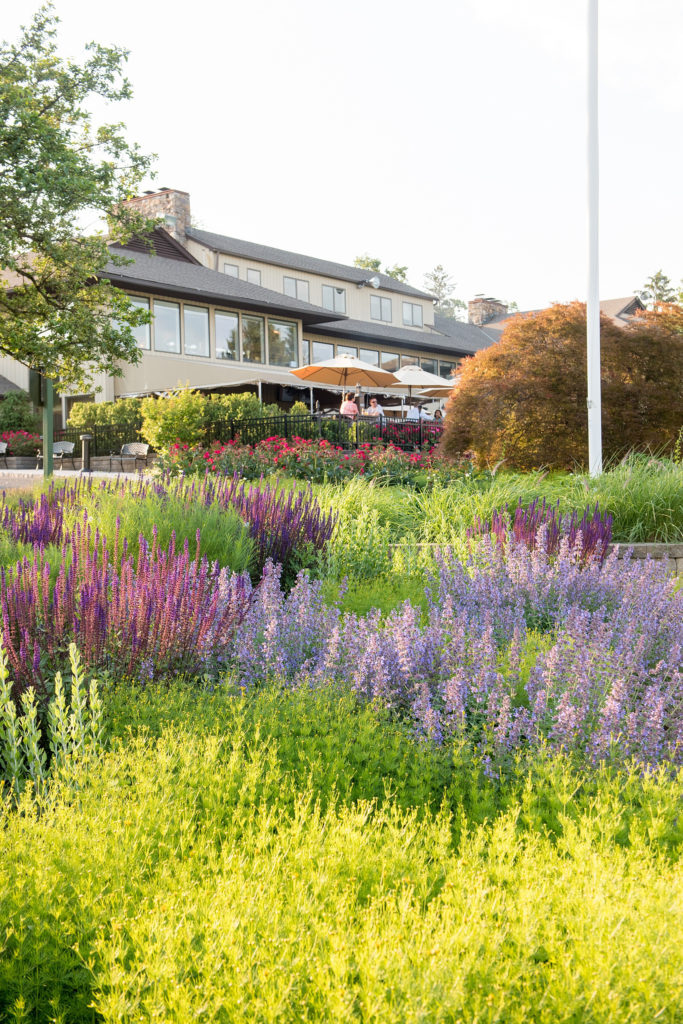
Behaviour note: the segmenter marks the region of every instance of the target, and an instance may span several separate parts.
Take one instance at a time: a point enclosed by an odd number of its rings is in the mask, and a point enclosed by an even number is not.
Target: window
[[[265,337],[264,318],[250,315],[242,315],[242,338],[243,358],[245,362],[265,363]]]
[[[302,339],[302,351],[303,365],[309,365],[311,361],[310,358],[310,341],[307,339]]]
[[[379,355],[379,350],[361,348],[359,351],[359,357],[361,360],[374,366],[380,366]]]
[[[403,324],[408,326],[423,327],[423,311],[420,305],[407,302],[403,302]]]
[[[239,278],[239,266],[227,263],[223,263],[223,272],[229,276]]]
[[[208,308],[189,305],[185,304],[183,308],[184,320],[184,350],[186,355],[208,357],[210,353],[209,328],[209,313]]]
[[[150,323],[131,329],[139,348],[147,350],[151,349],[151,340]],[[130,302],[133,307],[149,311],[149,299],[129,296]]]
[[[330,343],[314,341],[312,343],[312,353],[311,364],[316,365],[322,362],[333,358],[334,354],[334,346]]]
[[[395,372],[399,367],[399,357],[397,353],[387,352],[382,352],[381,368],[389,372]]]
[[[419,366],[419,361],[417,357],[408,355],[401,355],[401,367],[414,366]]]
[[[298,299],[307,302],[309,301],[309,283],[305,280],[284,276],[283,279],[283,288],[284,294]]]
[[[216,359],[239,360],[239,316],[235,313],[217,310],[215,314],[216,344]]]
[[[322,285],[322,304],[323,308],[340,313],[346,313],[346,289],[326,285]]]
[[[260,286],[261,284],[261,270],[251,269],[251,268],[247,270],[247,281],[252,284]]]
[[[392,304],[391,299],[382,297],[375,295],[370,295],[370,311],[371,319],[387,322],[392,322]]]
[[[341,345],[337,344],[337,355],[349,355],[358,358],[358,350],[355,346]]]
[[[438,375],[438,369],[437,360],[432,358],[421,358],[421,365],[422,369],[429,373],[433,374]]]
[[[290,367],[298,367],[298,341],[296,324],[289,322],[273,320],[269,319],[268,328],[269,357],[268,362],[272,365]]]
[[[156,351],[180,354],[180,308],[178,304],[154,299],[154,347]]]
[[[457,366],[459,365],[459,361],[448,361],[440,360],[440,370],[439,375],[445,378],[449,378],[452,372],[456,370]]]

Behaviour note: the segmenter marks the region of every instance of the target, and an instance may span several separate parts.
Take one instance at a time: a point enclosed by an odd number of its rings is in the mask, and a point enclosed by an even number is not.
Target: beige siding
[[[346,294],[346,314],[349,318],[372,322],[370,312],[370,296],[375,295],[391,299],[392,305],[392,326],[403,327],[403,301],[421,306],[422,310],[424,329],[434,324],[434,311],[432,302],[385,289],[374,289],[369,286],[360,287],[354,283],[339,279],[246,259],[228,254],[216,253],[193,240],[187,240],[187,249],[208,268],[223,272],[225,263],[238,266],[240,280],[247,280],[247,269],[260,270],[262,287],[284,295],[284,276],[307,281],[309,285],[309,303],[322,307],[322,285],[345,288]],[[373,273],[368,271],[368,279]]]
[[[28,392],[29,380],[29,372],[28,368],[16,360],[9,356],[0,356],[0,374],[19,387]]]

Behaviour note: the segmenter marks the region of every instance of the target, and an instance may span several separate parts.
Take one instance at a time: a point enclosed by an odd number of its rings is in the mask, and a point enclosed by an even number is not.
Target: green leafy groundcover
[[[574,772],[567,761],[520,763],[507,780],[490,780],[465,748],[438,751],[418,742],[380,712],[332,694],[263,692],[250,698],[176,685],[162,691],[115,692],[107,697],[111,751],[79,778],[54,789],[49,803],[5,814],[0,834],[0,1021],[52,1021],[397,1022],[677,1022],[683,1014],[683,965],[680,776]]]

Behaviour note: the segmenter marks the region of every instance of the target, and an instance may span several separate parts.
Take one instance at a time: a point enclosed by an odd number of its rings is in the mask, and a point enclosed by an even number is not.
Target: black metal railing
[[[81,434],[91,434],[90,456],[108,456],[112,453],[119,453],[123,444],[142,441],[139,429],[133,429],[120,426],[99,426],[89,427],[68,428],[54,431],[54,441],[69,441],[75,443],[74,456],[79,459],[82,453]]]
[[[359,416],[353,419],[338,414],[326,415],[289,415],[284,413],[280,416],[219,421],[207,424],[203,443],[236,441],[253,446],[274,436],[291,440],[296,437],[310,440],[323,439],[334,445],[350,449],[363,444],[392,444],[404,450],[414,450],[435,445],[441,437],[443,426],[439,422],[419,420],[396,420],[386,417]],[[71,441],[75,444],[74,457],[81,458],[81,434],[91,434],[90,456],[106,456],[119,452],[124,444],[143,440],[139,429],[120,426],[96,426],[88,428],[68,428],[54,431],[54,441]]]
[[[406,450],[429,447],[437,443],[443,430],[442,424],[433,421],[417,420],[396,420],[386,417],[375,417],[361,416],[351,419],[340,414],[328,415],[307,415],[293,416],[284,414],[280,416],[215,422],[210,425],[207,438],[210,442],[239,440],[243,444],[253,445],[272,437],[314,439],[323,439],[333,444],[350,448],[365,444],[392,444]]]

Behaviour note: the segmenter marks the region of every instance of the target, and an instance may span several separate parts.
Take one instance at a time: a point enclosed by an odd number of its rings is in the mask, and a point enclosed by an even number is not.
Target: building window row
[[[423,370],[448,379],[460,363],[460,360],[442,360],[435,357],[420,357],[383,350],[353,346],[344,344],[336,344],[336,355],[351,355],[373,366],[380,367],[389,372],[411,365],[420,366]],[[304,339],[303,344],[303,356],[305,364],[317,364],[335,357],[335,347],[333,343]]]
[[[215,342],[214,357],[219,360],[265,364],[284,367],[295,367],[299,365],[297,324],[289,321],[249,314],[157,299],[153,300],[150,308],[150,299],[130,296],[131,304],[152,312],[152,323],[135,328],[134,333],[139,347],[144,350],[196,357],[211,358],[211,320],[213,324]]]
[[[322,285],[322,307],[341,314],[346,314],[346,288],[329,285]],[[392,298],[374,295],[370,295],[370,318],[382,322],[389,323],[393,322]],[[310,302],[310,286],[307,280],[283,275],[283,294],[301,301]],[[410,302],[402,302],[402,321],[405,326],[421,328],[424,326],[422,305]],[[261,287],[261,271],[249,267],[246,272],[246,280]],[[224,273],[239,279],[239,268],[236,264],[223,263]]]

